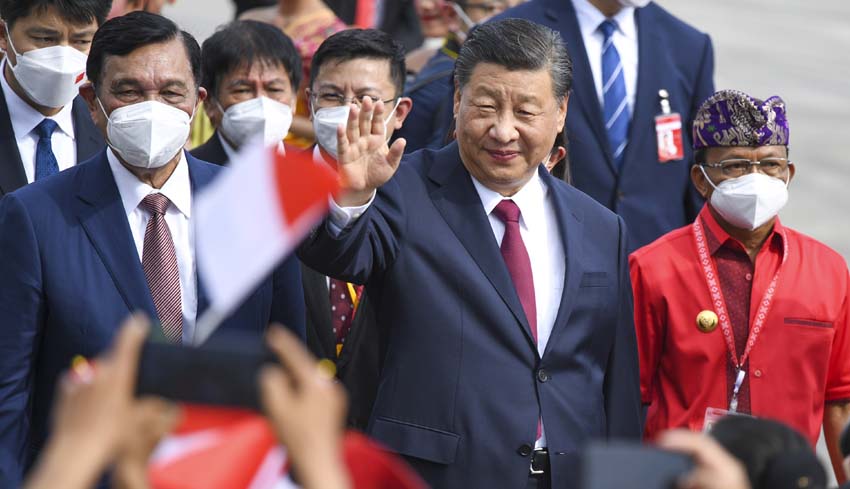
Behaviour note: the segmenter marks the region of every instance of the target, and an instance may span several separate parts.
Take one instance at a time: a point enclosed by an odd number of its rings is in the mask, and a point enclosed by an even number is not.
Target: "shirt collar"
[[[520,223],[528,229],[541,229],[545,218],[542,207],[548,193],[548,188],[536,170],[529,181],[517,192],[512,196],[508,198],[488,188],[470,174],[474,186],[478,194],[485,211],[488,216],[501,201],[508,199],[513,200],[519,208],[521,213]]]
[[[575,9],[581,32],[584,38],[598,32],[599,25],[606,19],[605,15],[601,12],[587,0],[572,0]],[[636,40],[636,26],[634,16],[635,8],[631,7],[624,7],[616,14],[610,18],[617,23],[619,32],[627,38],[631,40]]]
[[[19,140],[28,135],[46,118],[50,118],[56,122],[60,130],[73,140],[75,139],[72,114],[73,102],[67,104],[55,115],[46,117],[31,106],[12,89],[5,77],[5,66],[8,60],[4,59],[0,68],[0,84],[6,100],[15,137]]]
[[[706,203],[700,212],[698,219],[701,219],[706,230],[706,239],[710,254],[714,255],[722,246],[728,242],[735,242],[743,251],[744,246],[737,240],[728,234],[719,224],[709,209],[710,204]],[[776,217],[771,235],[764,242],[774,245],[782,246],[783,226],[778,215]]]
[[[107,147],[107,158],[122,200],[125,212],[128,216],[135,210],[146,196],[152,193],[161,193],[167,197],[175,207],[181,213],[188,219],[191,215],[191,183],[189,175],[187,158],[184,151],[181,151],[181,157],[174,171],[165,183],[161,189],[156,189],[141,181],[121,164],[111,148]]]

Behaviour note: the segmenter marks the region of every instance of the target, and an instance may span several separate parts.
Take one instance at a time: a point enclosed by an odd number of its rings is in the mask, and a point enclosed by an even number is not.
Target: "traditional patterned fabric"
[[[785,103],[779,96],[773,96],[764,101],[752,97],[742,92],[734,90],[723,90],[715,93],[704,102],[697,113],[693,125],[693,148],[700,149],[709,147],[789,145],[789,127],[786,115]]]

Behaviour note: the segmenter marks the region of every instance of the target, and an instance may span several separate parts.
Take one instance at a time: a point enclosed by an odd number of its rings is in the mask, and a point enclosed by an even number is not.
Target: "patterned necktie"
[[[513,200],[502,200],[492,211],[505,225],[505,231],[500,248],[503,257],[519,297],[535,342],[537,341],[537,327],[536,304],[532,271],[528,253],[521,236],[519,227],[520,209]]]
[[[151,214],[147,225],[144,238],[142,265],[164,335],[172,342],[180,344],[182,337],[183,318],[179,272],[173,240],[165,219],[164,215],[170,203],[169,199],[161,193],[152,193],[143,199],[140,206]]]
[[[35,172],[35,181],[59,172],[58,164],[52,149],[51,136],[59,125],[53,120],[45,118],[38,125],[34,130],[39,138],[36,149]]]
[[[349,285],[346,281],[330,278],[329,295],[331,307],[332,327],[336,339],[337,349],[337,355],[339,355],[346,338],[350,331],[353,323],[353,319],[356,312],[355,306],[356,297],[360,296],[362,292],[362,286],[354,286],[356,296],[352,297],[349,289]]]
[[[602,64],[603,98],[604,105],[603,110],[606,129],[613,158],[617,169],[621,169],[623,162],[623,154],[627,145],[630,120],[630,113],[627,101],[627,97],[623,67],[618,53],[613,43],[613,34],[617,29],[617,23],[609,18],[600,24],[599,29],[603,34],[604,40],[602,51]]]

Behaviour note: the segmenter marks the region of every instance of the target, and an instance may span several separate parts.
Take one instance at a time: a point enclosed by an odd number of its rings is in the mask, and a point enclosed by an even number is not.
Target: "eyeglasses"
[[[751,167],[755,167],[759,172],[774,177],[782,175],[786,170],[791,162],[784,158],[765,158],[760,161],[752,161],[745,159],[731,159],[725,160],[715,163],[704,163],[700,166],[712,168],[719,168],[725,176],[734,177],[739,177],[751,172]]]
[[[342,94],[335,92],[326,92],[324,93],[314,93],[313,96],[315,102],[318,107],[326,108],[331,107],[338,107],[347,105],[351,103],[359,107],[361,107],[363,103],[367,98],[372,100],[373,105],[381,101],[380,97],[365,95],[358,97],[347,98]],[[389,104],[394,102],[397,97],[386,100],[383,100],[384,104]]]

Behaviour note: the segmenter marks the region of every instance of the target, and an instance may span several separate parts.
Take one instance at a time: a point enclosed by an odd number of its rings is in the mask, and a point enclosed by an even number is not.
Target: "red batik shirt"
[[[780,420],[800,431],[814,444],[819,436],[825,402],[850,399],[850,275],[843,257],[817,241],[781,225],[779,219],[752,264],[741,245],[719,226],[706,205],[699,215],[729,315],[739,358],[766,290],[782,261],[783,246],[788,245],[788,255],[780,274],[772,305],[744,367],[747,373],[739,397],[739,412]],[[703,310],[714,310],[704,271],[701,267],[692,224],[665,235],[630,255],[639,354],[642,401],[649,405],[645,433],[649,439],[665,429],[681,427],[702,430],[706,407],[728,409],[735,372],[720,326],[708,334],[697,329],[696,316]]]

